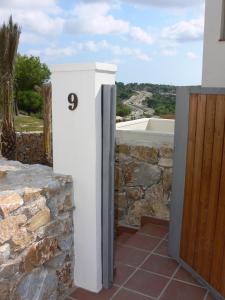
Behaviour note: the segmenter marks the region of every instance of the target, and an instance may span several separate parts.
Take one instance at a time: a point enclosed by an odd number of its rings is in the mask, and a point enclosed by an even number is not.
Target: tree
[[[24,91],[19,91],[17,94],[17,100],[20,108],[25,111],[30,115],[32,113],[37,113],[41,111],[43,102],[42,97],[38,92],[31,90],[28,90]]]
[[[39,57],[23,55],[23,56],[19,54],[17,57],[16,61],[15,76],[15,87],[16,91],[34,90],[36,85],[40,87],[49,80],[51,73],[46,64],[42,63],[41,62]]]
[[[14,124],[13,109],[13,83],[15,67],[16,56],[18,47],[20,34],[21,32],[20,28],[17,24],[13,23],[12,16],[11,16],[7,25],[4,23],[0,29],[0,85],[2,102],[3,114],[2,126],[1,141],[2,155],[9,159],[15,159],[16,151],[16,136]]]
[[[18,105],[19,109],[23,110],[29,113],[32,112],[36,113],[41,111],[42,107],[43,101],[42,97],[38,95],[37,91],[37,87],[41,87],[43,84],[48,82],[50,77],[51,73],[46,64],[42,63],[41,62],[39,57],[30,56],[24,55],[18,55],[16,60],[15,77],[15,83],[14,81],[15,90],[16,106]]]

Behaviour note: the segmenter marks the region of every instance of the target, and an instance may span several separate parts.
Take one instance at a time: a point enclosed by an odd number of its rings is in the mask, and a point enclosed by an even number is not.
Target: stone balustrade
[[[52,169],[46,166],[38,165],[24,165],[19,162],[13,162],[1,159],[0,162],[0,300],[7,300],[14,299],[23,300],[51,300],[63,298],[67,292],[73,287],[74,261],[73,232],[73,220],[72,216],[73,212],[72,180],[70,176],[65,176],[53,174]]]

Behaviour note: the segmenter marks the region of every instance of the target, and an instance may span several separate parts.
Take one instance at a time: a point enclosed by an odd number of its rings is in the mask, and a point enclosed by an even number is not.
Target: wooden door
[[[190,95],[189,100],[188,135],[187,142],[186,171],[184,193],[183,214],[180,238],[180,258],[186,263],[198,274],[213,288],[225,297],[225,96],[221,94],[215,94],[195,93]]]

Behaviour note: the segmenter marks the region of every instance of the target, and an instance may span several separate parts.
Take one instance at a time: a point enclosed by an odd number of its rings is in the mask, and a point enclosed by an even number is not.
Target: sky
[[[22,28],[19,49],[20,54],[40,56],[42,61],[49,65],[65,63],[102,62],[112,63],[118,65],[117,81],[132,82],[161,83],[179,85],[196,85],[201,83],[204,19],[204,0],[0,0],[0,23],[6,22],[11,13],[13,18]]]

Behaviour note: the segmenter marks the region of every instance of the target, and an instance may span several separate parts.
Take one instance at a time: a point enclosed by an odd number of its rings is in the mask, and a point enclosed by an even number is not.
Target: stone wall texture
[[[73,287],[74,261],[73,232],[73,220],[72,216],[74,207],[72,195],[72,180],[70,176],[54,175],[50,167],[39,165],[24,165],[19,162],[12,162],[1,159],[0,162],[0,300],[48,300],[63,299],[68,291]]]
[[[23,132],[21,133],[17,133],[16,157],[16,160],[26,164],[31,164],[44,163],[45,158],[44,155],[44,148],[43,133],[41,132]]]
[[[173,149],[168,146],[156,147],[137,146],[122,144],[124,145],[117,145],[116,152],[115,181],[115,201],[117,220],[120,225],[140,226],[141,216],[147,216],[168,220],[170,216],[169,209],[171,190],[173,158]]]

